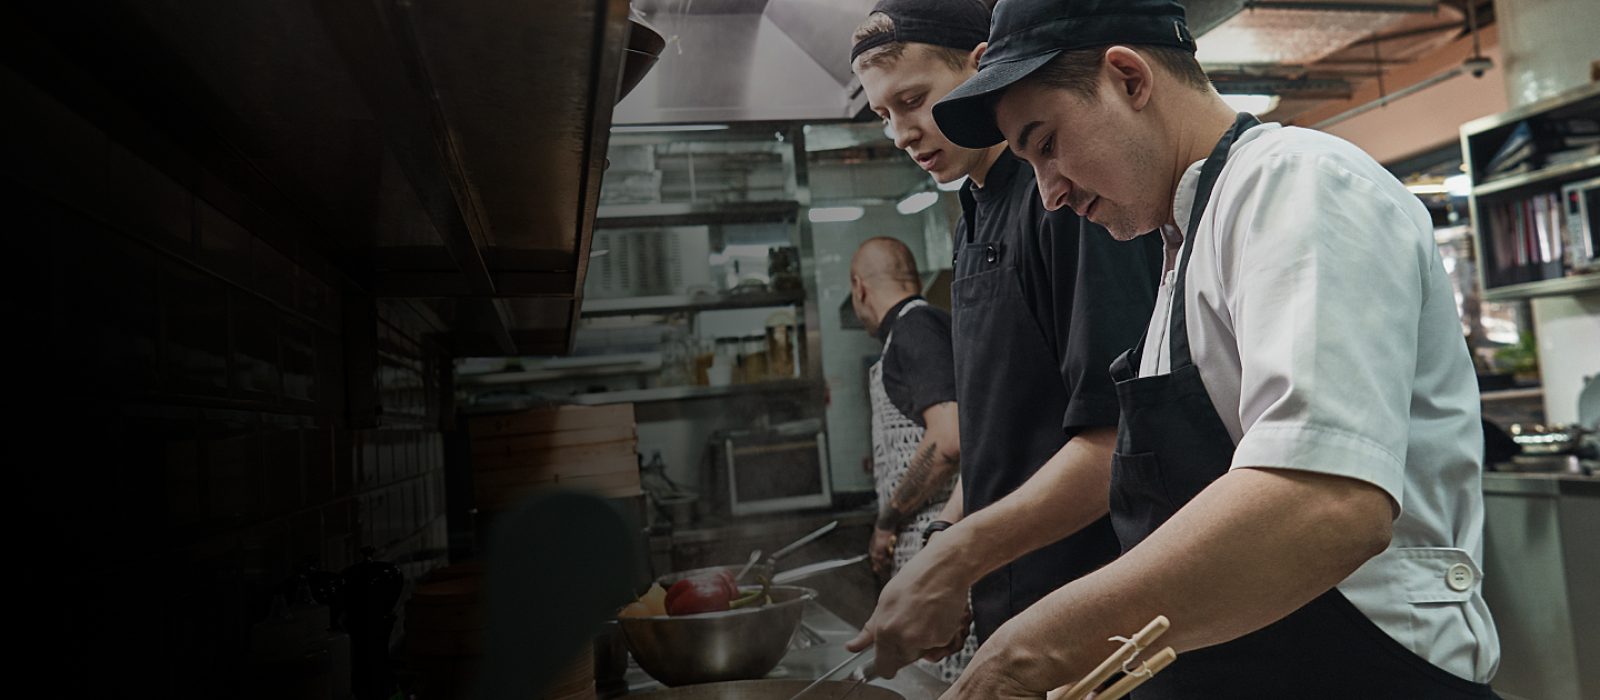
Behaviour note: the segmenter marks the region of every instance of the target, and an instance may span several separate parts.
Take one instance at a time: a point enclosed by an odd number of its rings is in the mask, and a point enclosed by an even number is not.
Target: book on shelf
[[[1546,192],[1492,205],[1482,212],[1486,219],[1484,230],[1489,239],[1486,244],[1486,252],[1493,256],[1492,265],[1485,269],[1489,288],[1562,277],[1570,268],[1580,268],[1575,263],[1586,251],[1574,251],[1558,193]],[[1591,250],[1584,259],[1593,259]]]

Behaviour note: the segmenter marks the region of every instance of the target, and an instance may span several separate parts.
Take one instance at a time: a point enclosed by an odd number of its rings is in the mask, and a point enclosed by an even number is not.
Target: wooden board
[[[557,463],[495,470],[475,471],[472,482],[479,487],[495,487],[549,481],[564,481],[593,476],[604,476],[622,473],[632,473],[634,482],[638,481],[638,466],[636,457],[633,452],[600,460],[578,463]]]
[[[596,443],[528,450],[484,452],[473,454],[472,461],[474,470],[479,472],[510,469],[525,469],[542,470],[564,465],[574,465],[620,459],[631,461],[633,468],[637,468],[637,440],[631,436],[624,439]]]
[[[483,576],[468,576],[415,587],[406,605],[459,606],[474,606],[482,603]]]
[[[479,508],[486,510],[503,510],[514,506],[533,494],[556,489],[568,489],[586,492],[606,498],[624,498],[640,495],[639,473],[635,471],[577,477],[568,479],[542,481],[494,487],[475,486],[475,500]]]
[[[472,419],[470,423],[470,429],[473,439],[570,431],[583,429],[625,427],[632,429],[634,425],[634,409],[631,403],[601,406],[560,406],[506,415],[488,416]]]
[[[405,608],[404,629],[409,633],[426,633],[438,631],[460,631],[485,629],[480,606],[475,605],[465,606],[414,604],[408,603]]]
[[[406,638],[406,649],[412,653],[429,656],[474,656],[483,654],[482,630],[467,630],[465,631],[431,631],[423,633],[407,633]]]

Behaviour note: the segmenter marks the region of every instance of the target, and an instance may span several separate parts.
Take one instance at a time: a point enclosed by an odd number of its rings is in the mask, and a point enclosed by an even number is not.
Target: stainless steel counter
[[[1491,685],[1506,700],[1600,697],[1600,664],[1580,660],[1600,658],[1600,560],[1600,477],[1539,473],[1486,473],[1484,477],[1485,531],[1484,594],[1498,629],[1502,650],[1501,666]]]
[[[851,654],[844,645],[860,631],[814,601],[806,607],[802,620],[803,629],[787,654],[766,678],[803,679],[816,679],[846,660]],[[936,700],[949,686],[914,666],[900,670],[892,680],[876,679],[868,683],[896,691],[907,700]],[[649,677],[631,659],[627,676],[630,696],[658,688],[660,684]],[[853,663],[832,678],[839,679],[856,667]],[[870,656],[870,652],[857,661],[864,661]]]

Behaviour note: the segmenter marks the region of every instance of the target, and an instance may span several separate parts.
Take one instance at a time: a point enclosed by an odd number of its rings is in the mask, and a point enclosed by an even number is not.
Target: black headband
[[[870,14],[885,13],[893,22],[892,30],[867,37],[853,46],[850,58],[851,63],[864,52],[890,43],[909,42],[928,44],[970,51],[988,39],[989,23],[989,9],[979,0],[881,0]]]

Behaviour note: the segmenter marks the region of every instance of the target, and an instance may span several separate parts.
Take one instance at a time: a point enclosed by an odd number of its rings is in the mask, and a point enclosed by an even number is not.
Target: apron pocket
[[[1177,507],[1170,498],[1162,477],[1159,460],[1153,452],[1127,454],[1118,452],[1113,455],[1110,496],[1112,523],[1124,552],[1128,551],[1175,512]]]

